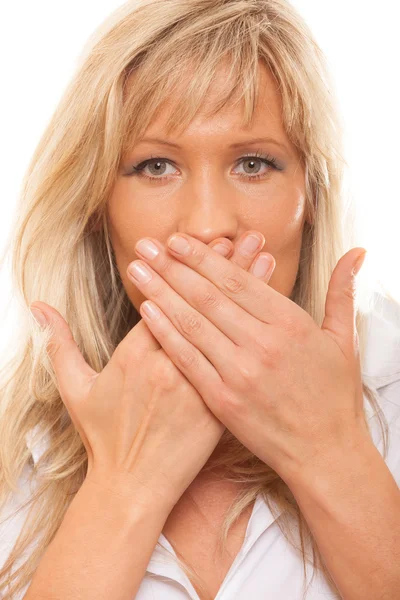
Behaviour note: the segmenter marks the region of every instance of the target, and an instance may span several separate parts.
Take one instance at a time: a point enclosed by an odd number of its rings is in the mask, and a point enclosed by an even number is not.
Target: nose
[[[226,238],[233,242],[238,237],[238,223],[233,195],[235,192],[226,190],[222,191],[220,186],[211,186],[209,181],[207,184],[202,186],[198,185],[195,189],[191,185],[191,190],[187,187],[185,191],[185,210],[179,220],[179,225],[177,231],[183,232],[201,241],[207,245],[214,240],[221,237]]]

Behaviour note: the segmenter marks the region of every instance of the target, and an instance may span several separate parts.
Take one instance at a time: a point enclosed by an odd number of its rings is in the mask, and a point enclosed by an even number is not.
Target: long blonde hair
[[[187,127],[205,99],[222,60],[231,66],[224,96],[214,108],[213,115],[236,96],[244,102],[244,127],[250,124],[257,100],[259,62],[268,67],[280,86],[285,130],[305,161],[307,204],[313,222],[305,224],[298,274],[291,298],[322,326],[328,282],[339,258],[353,245],[350,236],[345,239],[342,220],[344,212],[342,187],[343,167],[341,125],[323,55],[304,21],[286,0],[145,0],[127,2],[114,11],[89,39],[72,78],[33,155],[24,178],[12,240],[12,277],[21,309],[15,347],[1,373],[0,468],[0,509],[16,489],[24,467],[33,465],[24,439],[29,430],[39,424],[52,443],[31,473],[38,485],[28,502],[30,509],[21,534],[0,573],[0,593],[8,600],[29,583],[45,550],[55,535],[69,505],[86,476],[87,452],[71,421],[57,389],[55,376],[46,354],[46,342],[31,318],[28,305],[39,299],[56,308],[66,320],[83,355],[92,368],[100,372],[109,361],[117,345],[140,318],[121,283],[107,229],[106,207],[123,154],[142,136],[156,112],[172,96],[186,69],[191,74],[184,97],[177,96],[168,126],[170,131]],[[246,484],[227,514],[219,539],[223,547],[231,524],[261,493],[275,515],[279,513],[278,525],[293,547],[297,547],[292,524],[299,533],[305,579],[308,541],[311,545],[313,565],[325,575],[332,590],[339,595],[291,491],[274,470],[254,456],[226,430],[221,441],[222,456],[207,465],[207,470],[223,465],[232,479]],[[375,391],[363,382],[364,393],[373,407],[387,437],[387,425]],[[362,359],[365,351],[365,315],[359,309],[356,316]],[[206,595],[202,581],[178,556],[179,564]],[[34,540],[34,548],[20,568],[13,572],[16,562]],[[134,75],[132,87],[127,85],[128,76]]]

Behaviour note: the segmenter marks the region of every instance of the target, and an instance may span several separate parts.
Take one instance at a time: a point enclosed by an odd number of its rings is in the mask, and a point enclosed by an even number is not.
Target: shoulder
[[[400,301],[382,295],[377,292],[375,294],[373,307],[366,317],[367,325],[367,345],[362,368],[363,377],[370,381],[377,388],[385,386],[400,379]]]
[[[383,437],[378,417],[367,402],[366,406],[372,438],[397,482],[400,488],[400,301],[376,293],[375,303],[367,319],[367,344],[362,369],[363,379],[367,385],[375,390],[379,401],[379,406],[388,425],[388,440],[387,454],[385,457],[384,450]]]
[[[0,568],[3,568],[9,556],[22,529],[28,514],[29,507],[24,506],[34,492],[34,483],[30,477],[31,473],[31,467],[26,465],[18,481],[17,490],[11,492],[7,500],[0,509]],[[13,573],[21,566],[26,557],[22,556],[17,558],[11,569]],[[22,599],[26,592],[26,587],[17,598],[16,595],[15,600]]]

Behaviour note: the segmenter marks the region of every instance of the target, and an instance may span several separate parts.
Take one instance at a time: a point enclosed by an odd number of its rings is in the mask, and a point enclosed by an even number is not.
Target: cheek
[[[154,220],[150,220],[148,210],[141,210],[141,205],[133,201],[131,193],[130,195],[122,189],[115,189],[108,203],[107,210],[109,225],[109,234],[120,272],[127,267],[129,263],[138,258],[134,250],[136,242],[142,237],[149,235],[153,235],[158,236],[159,232],[156,227],[154,234],[150,229],[154,230]],[[148,227],[151,222],[153,223],[151,228]]]
[[[135,245],[140,238],[150,236],[162,240],[166,240],[170,234],[171,229],[161,211],[159,220],[157,220],[157,213],[145,203],[142,211],[138,202],[133,209],[132,194],[124,194],[122,189],[115,189],[109,201],[107,208],[110,241],[114,251],[116,264],[122,283],[131,302],[138,312],[140,304],[147,299],[132,282],[128,277],[126,273],[128,265],[133,261],[140,258],[135,251]]]
[[[273,221],[270,223],[269,232],[266,236],[266,249],[275,258],[276,264],[275,270],[269,282],[269,285],[287,297],[291,295],[296,279],[299,265],[305,219],[305,204],[302,195],[298,200],[291,205],[288,205],[276,214]]]
[[[117,182],[109,199],[107,210],[110,226],[110,235],[116,255],[121,255],[128,257],[129,263],[137,257],[134,252],[134,246],[139,239],[146,236],[155,237],[161,241],[167,239],[171,232],[171,228],[176,218],[173,208],[168,202],[168,198],[162,198],[147,197],[132,190],[132,181],[128,178]]]

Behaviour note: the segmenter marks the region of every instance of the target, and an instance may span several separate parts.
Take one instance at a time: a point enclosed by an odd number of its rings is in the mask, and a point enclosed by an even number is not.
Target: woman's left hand
[[[154,258],[141,260],[153,276],[146,284],[130,279],[162,314],[157,320],[151,320],[143,310],[145,303],[141,305],[140,312],[152,333],[174,363],[198,391],[209,408],[240,442],[288,482],[304,467],[313,463],[324,469],[339,451],[342,455],[369,436],[363,417],[363,394],[358,339],[355,323],[355,275],[351,272],[364,248],[353,248],[340,259],[331,276],[325,306],[325,316],[321,329],[309,314],[292,301],[253,275],[215,252],[202,242],[186,234],[180,234],[190,245],[188,254],[178,254],[154,238],[149,238],[160,251]],[[172,351],[171,335],[180,337],[180,352]]]

